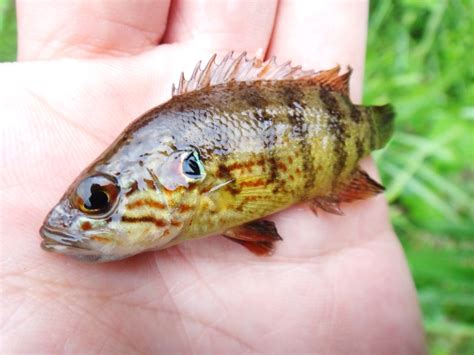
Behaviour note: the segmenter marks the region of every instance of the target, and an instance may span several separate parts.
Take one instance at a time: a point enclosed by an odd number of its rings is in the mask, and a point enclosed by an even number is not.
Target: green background
[[[371,104],[393,103],[397,109],[396,132],[394,138],[386,149],[375,154],[387,190],[386,195],[391,205],[391,218],[404,247],[414,277],[423,314],[430,354],[474,354],[474,88],[474,1],[470,0],[384,0],[371,2],[365,85],[364,103]],[[8,0],[0,0],[0,62],[16,60],[16,23],[14,5]]]

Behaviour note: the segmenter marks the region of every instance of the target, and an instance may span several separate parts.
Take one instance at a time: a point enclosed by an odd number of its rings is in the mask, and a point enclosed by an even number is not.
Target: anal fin
[[[281,236],[278,233],[274,222],[262,220],[257,221],[253,221],[231,229],[222,234],[229,239],[242,245],[255,254],[261,256],[274,254],[274,242],[282,240]]]
[[[317,215],[317,210],[320,209],[333,214],[342,215],[344,214],[340,208],[338,200],[334,200],[330,198],[316,198],[312,200],[311,200],[309,204],[310,207],[313,212]]]
[[[366,172],[359,168],[355,170],[349,183],[341,186],[333,195],[321,197],[318,197],[310,201],[310,207],[315,214],[317,214],[317,208],[321,209],[327,212],[339,215],[344,215],[338,204],[345,202],[351,202],[355,200],[366,199],[374,196],[384,191],[384,187],[380,184],[372,179]]]
[[[350,182],[339,190],[337,197],[340,202],[350,202],[361,199],[366,199],[374,196],[382,192],[386,189],[383,186],[374,180],[364,171],[358,168],[354,173]]]

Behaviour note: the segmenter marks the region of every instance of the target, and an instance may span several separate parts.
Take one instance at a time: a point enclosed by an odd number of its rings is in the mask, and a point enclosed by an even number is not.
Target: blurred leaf
[[[436,140],[420,142],[417,146],[416,150],[411,155],[409,160],[403,159],[406,163],[401,169],[398,169],[394,175],[394,180],[389,183],[386,193],[387,200],[392,201],[398,197],[417,171],[420,169],[426,159],[431,155],[441,150],[442,146],[454,139],[461,133],[455,127],[439,139]],[[407,136],[397,136],[398,140],[402,142],[406,139]],[[391,170],[396,168],[391,164]],[[386,164],[390,164],[388,161]]]
[[[14,2],[10,0],[0,0],[0,62],[10,61],[14,61],[16,58],[16,16]]]

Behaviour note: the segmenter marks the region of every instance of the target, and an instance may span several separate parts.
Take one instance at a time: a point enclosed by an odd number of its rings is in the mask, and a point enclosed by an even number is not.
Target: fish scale
[[[248,185],[250,174],[243,169],[230,170],[214,183],[222,183],[226,179],[234,179],[237,183],[230,184],[212,195],[214,205],[227,206],[218,212],[226,216],[224,220],[214,217],[219,228],[209,232],[216,233],[255,218],[256,211],[262,216],[283,209],[296,202],[315,197],[329,190],[329,185],[343,183],[345,176],[331,177],[329,173],[316,175],[317,171],[329,171],[335,159],[341,159],[337,149],[331,149],[336,143],[328,144],[328,148],[324,148],[322,142],[326,134],[325,129],[334,117],[326,110],[308,110],[306,114],[302,112],[300,121],[310,127],[302,129],[298,121],[290,118],[299,110],[289,111],[285,99],[298,97],[300,101],[293,101],[301,108],[303,101],[316,108],[321,103],[317,84],[302,86],[284,82],[260,82],[258,86],[262,92],[257,102],[266,104],[257,106],[252,115],[248,114],[248,102],[245,97],[254,93],[254,88],[247,83],[233,84],[227,87],[219,87],[215,95],[229,98],[229,102],[217,97],[216,102],[211,102],[215,114],[219,116],[219,107],[236,114],[240,123],[250,118],[260,120],[271,120],[271,126],[284,125],[286,134],[290,139],[278,139],[264,131],[255,135],[262,141],[257,145],[261,150],[251,153],[255,160],[261,159],[265,162],[264,168],[251,173],[252,181],[264,181],[258,186]],[[227,168],[237,164],[244,165],[249,163],[245,153],[236,152],[205,161],[208,170],[212,171],[214,165],[224,160]],[[183,234],[183,238],[202,236],[209,226],[192,226]],[[247,199],[245,210],[239,211],[243,200],[241,196],[266,196],[263,209],[261,199]],[[258,110],[270,108],[269,112],[275,112],[275,115],[258,115]],[[232,112],[232,106],[239,109],[246,108],[244,117],[240,117],[238,111]],[[207,209],[201,209],[194,220],[200,221],[201,216],[207,213]],[[238,92],[233,99],[225,91]],[[207,100],[212,100],[214,93],[206,93]],[[323,127],[317,130],[310,126],[318,124]],[[292,157],[292,164],[289,163],[288,157]],[[247,184],[238,183],[243,179]],[[216,167],[216,177],[220,177]],[[252,98],[252,104],[257,103]],[[335,143],[339,137],[335,136]],[[225,126],[226,122],[220,122]],[[281,188],[275,188],[281,184]]]

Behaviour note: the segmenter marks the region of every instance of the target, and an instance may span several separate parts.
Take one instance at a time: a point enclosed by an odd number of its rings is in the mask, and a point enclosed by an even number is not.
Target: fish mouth
[[[84,238],[73,235],[60,230],[43,225],[40,230],[40,234],[43,239],[40,246],[46,251],[59,253],[71,256],[81,260],[96,262],[102,258],[102,254],[98,251],[87,248],[86,243],[84,243]]]
[[[70,256],[81,261],[93,263],[100,263],[123,259],[137,253],[123,254],[116,255],[114,254],[105,254],[100,251],[88,248],[87,242],[90,238],[86,237],[76,236],[55,228],[50,227],[47,225],[43,225],[40,230],[40,234],[43,239],[41,243],[41,248],[46,251],[58,253]]]

